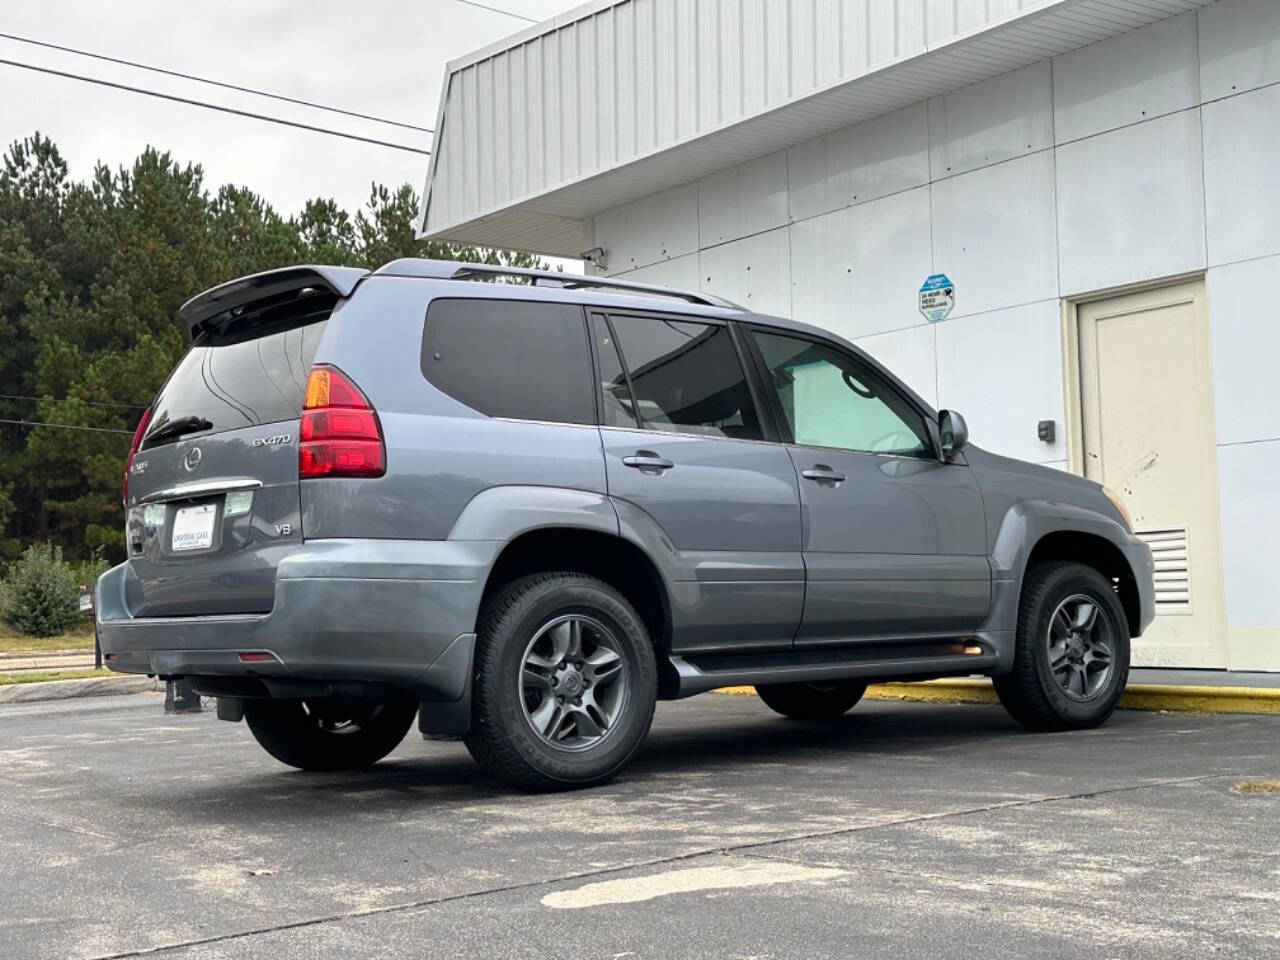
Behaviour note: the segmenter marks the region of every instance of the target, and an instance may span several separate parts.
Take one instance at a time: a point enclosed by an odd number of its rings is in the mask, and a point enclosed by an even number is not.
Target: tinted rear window
[[[214,425],[209,429],[191,436],[299,418],[306,382],[326,321],[322,320],[244,339],[224,339],[194,346],[183,358],[156,400],[150,432],[173,420],[190,416],[201,417]],[[180,439],[176,437],[146,444],[148,448]]]
[[[423,373],[434,386],[467,406],[489,416],[577,424],[594,423],[594,412],[588,344],[582,309],[571,305],[501,300],[444,300],[433,300],[427,314],[421,360]]]

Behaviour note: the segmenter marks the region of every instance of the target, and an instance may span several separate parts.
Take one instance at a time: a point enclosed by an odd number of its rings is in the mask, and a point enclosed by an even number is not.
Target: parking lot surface
[[[0,950],[4,957],[418,957],[1125,957],[1280,956],[1280,795],[1240,793],[1240,783],[1280,778],[1280,716],[1196,717],[1124,712],[1096,732],[1048,735],[1023,733],[998,708],[866,702],[833,728],[806,727],[778,718],[753,697],[712,695],[660,706],[653,732],[637,761],[613,785],[584,792],[533,796],[511,792],[485,779],[459,743],[425,742],[414,732],[389,759],[363,773],[303,774],[278,765],[252,741],[246,728],[202,716],[163,717],[159,697],[140,695],[0,707]]]

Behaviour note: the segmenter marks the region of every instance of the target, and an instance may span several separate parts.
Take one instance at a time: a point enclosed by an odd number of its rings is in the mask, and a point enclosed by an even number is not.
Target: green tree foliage
[[[36,543],[27,548],[18,560],[11,565],[6,583],[4,617],[14,627],[32,636],[53,636],[69,630],[79,620],[78,585],[74,568],[63,561],[61,547],[46,543]]]
[[[80,559],[95,553],[117,560],[123,557],[122,511],[119,500],[123,462],[137,420],[187,346],[176,322],[177,309],[192,295],[237,276],[302,262],[376,267],[397,257],[416,256],[529,266],[541,265],[531,256],[415,239],[418,198],[408,184],[394,190],[374,183],[366,208],[350,215],[330,199],[313,199],[297,216],[283,217],[259,196],[240,186],[208,190],[199,165],[183,164],[150,147],[130,167],[112,170],[100,165],[88,182],[73,182],[56,145],[39,133],[9,146],[0,169],[0,395],[0,419],[38,421],[96,429],[70,430],[0,423],[0,556],[16,557],[25,543],[48,540]]]

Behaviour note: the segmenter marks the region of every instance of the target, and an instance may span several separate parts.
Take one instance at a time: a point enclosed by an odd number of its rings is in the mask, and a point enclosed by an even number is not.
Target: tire
[[[1104,722],[1113,713],[1127,681],[1130,659],[1130,639],[1127,620],[1120,602],[1109,581],[1093,568],[1075,562],[1048,562],[1027,571],[1019,609],[1014,668],[1009,675],[994,678],[995,689],[1003,706],[1016,721],[1035,730],[1056,731],[1091,728]],[[1083,611],[1088,604],[1095,604],[1096,618],[1088,640],[1076,626],[1088,617]],[[1110,667],[1098,667],[1106,659]]]
[[[654,649],[641,619],[623,595],[595,577],[556,571],[524,577],[510,583],[484,604],[479,618],[472,697],[472,723],[464,743],[482,768],[493,777],[525,790],[559,790],[603,784],[618,774],[639,748],[649,730],[656,702],[657,674]]]
[[[756,685],[756,691],[762,701],[774,711],[791,719],[817,722],[834,720],[843,715],[861,700],[867,686],[866,682],[854,680],[839,680],[826,682],[769,684]]]
[[[282,700],[247,700],[244,716],[250,730],[261,746],[273,757],[285,764],[307,771],[331,771],[366,767],[382,759],[402,741],[414,719],[418,702],[407,698],[383,704],[337,704],[324,701]]]

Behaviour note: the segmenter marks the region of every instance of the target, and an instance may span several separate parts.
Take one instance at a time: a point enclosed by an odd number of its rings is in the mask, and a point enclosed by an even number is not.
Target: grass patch
[[[34,637],[23,634],[4,621],[0,619],[0,653],[8,654],[43,653],[61,650],[92,650],[94,645],[93,622],[92,618],[86,618],[83,622],[68,632],[52,637]]]
[[[1235,793],[1246,795],[1280,795],[1280,780],[1251,780],[1238,783],[1233,789]]]
[[[86,669],[84,670],[54,671],[36,671],[7,674],[0,674],[0,686],[27,683],[52,681],[56,680],[87,679],[121,675],[105,669],[101,670]]]

